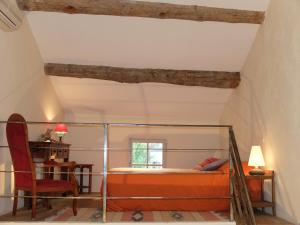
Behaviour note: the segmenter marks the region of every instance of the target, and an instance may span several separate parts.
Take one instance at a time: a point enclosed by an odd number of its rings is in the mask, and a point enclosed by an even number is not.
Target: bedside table
[[[262,208],[263,211],[264,209],[269,207],[273,209],[272,210],[273,216],[276,216],[275,199],[275,188],[274,175],[274,171],[272,170],[265,170],[265,174],[263,175],[253,175],[245,174],[247,180],[254,179],[260,180],[261,186],[261,201],[259,202],[252,202],[252,206],[255,208]],[[271,192],[271,201],[268,201],[264,200],[264,181],[266,180],[270,180],[271,182],[272,191]]]

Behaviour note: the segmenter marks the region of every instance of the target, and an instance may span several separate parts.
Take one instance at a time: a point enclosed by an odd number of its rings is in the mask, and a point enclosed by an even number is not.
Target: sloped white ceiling
[[[247,24],[233,24],[210,22],[200,22],[172,20],[163,20],[144,18],[85,15],[71,15],[58,13],[30,12],[27,16],[43,58],[46,62],[101,65],[123,67],[210,70],[240,71],[246,59],[256,34],[259,25]],[[83,114],[87,117],[105,120],[116,120],[120,118],[124,120],[144,119],[156,121],[194,121],[218,123],[223,107],[232,91],[209,88],[193,87],[185,87],[162,84],[119,84],[115,82],[53,77],[52,81],[63,106],[68,112],[76,117]],[[208,6],[266,11],[269,0],[264,0],[150,0],[154,2],[164,2],[182,4],[194,4]]]
[[[75,119],[92,120],[98,120],[116,122],[166,122],[171,123],[182,122],[217,123],[223,108],[223,106],[231,92],[230,90],[208,88],[190,87],[162,84],[119,84],[114,82],[85,79],[78,79],[55,77],[51,78],[55,86],[57,92],[70,116],[70,120]]]

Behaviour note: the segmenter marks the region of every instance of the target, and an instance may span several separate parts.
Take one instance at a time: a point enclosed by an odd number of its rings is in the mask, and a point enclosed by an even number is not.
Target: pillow
[[[219,160],[218,158],[214,157],[210,157],[208,158],[196,165],[194,169],[202,170],[202,168],[215,161]]]
[[[216,170],[228,161],[227,159],[220,159],[218,160],[213,162],[207,165],[200,170],[204,171],[211,171]]]

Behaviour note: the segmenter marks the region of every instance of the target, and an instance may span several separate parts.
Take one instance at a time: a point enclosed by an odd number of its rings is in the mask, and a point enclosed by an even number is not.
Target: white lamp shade
[[[262,152],[262,150],[260,146],[252,146],[250,155],[248,165],[250,166],[254,166],[256,167],[261,166],[265,166],[265,163],[264,158]]]

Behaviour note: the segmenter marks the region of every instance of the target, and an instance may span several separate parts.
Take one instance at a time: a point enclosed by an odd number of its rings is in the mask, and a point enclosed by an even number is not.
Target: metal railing
[[[248,191],[241,161],[233,129],[231,125],[202,125],[180,124],[149,124],[127,123],[87,123],[65,122],[41,122],[29,121],[26,123],[35,125],[40,124],[54,124],[63,123],[71,126],[90,127],[103,127],[104,130],[103,135],[103,146],[99,149],[93,149],[93,151],[103,151],[103,172],[95,172],[91,175],[103,176],[102,187],[102,195],[89,197],[83,196],[76,197],[48,196],[36,196],[37,198],[46,199],[87,199],[102,200],[102,222],[107,222],[107,200],[128,199],[229,199],[230,203],[230,221],[236,220],[239,224],[256,225],[255,219]],[[107,178],[109,174],[126,174],[129,172],[108,172],[108,159],[109,151],[113,149],[109,147],[109,129],[112,127],[164,127],[195,128],[224,128],[228,129],[229,139],[229,162],[230,166],[229,173],[229,181],[230,196],[202,197],[163,197],[159,196],[155,197],[111,197],[107,196]],[[185,151],[216,151],[221,149],[194,148],[192,149],[185,149]],[[6,170],[1,172],[9,173],[20,172],[27,172],[25,171],[11,171]],[[9,198],[14,197],[13,195],[2,195],[0,198]],[[53,173],[57,174],[70,173],[68,172],[49,172],[42,172],[45,173]],[[173,148],[169,149],[165,151],[179,151],[183,148],[178,149]],[[75,173],[76,175],[83,174],[88,175],[92,173]],[[32,196],[28,196],[19,196],[22,198],[32,198]],[[0,121],[0,124],[6,124],[8,121]],[[9,146],[0,145],[0,148],[6,148]],[[124,148],[121,149],[115,148],[116,151],[123,151]],[[84,149],[78,148],[74,151],[81,151]],[[133,172],[136,174],[143,174],[143,172]]]
[[[231,213],[233,213],[236,220],[238,224],[252,225],[256,225],[255,217],[248,190],[245,176],[236,141],[234,132],[232,126],[229,130],[229,141],[230,167],[230,192],[232,197],[231,200]]]

